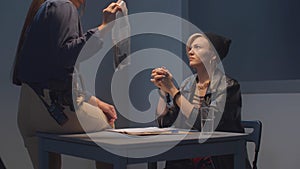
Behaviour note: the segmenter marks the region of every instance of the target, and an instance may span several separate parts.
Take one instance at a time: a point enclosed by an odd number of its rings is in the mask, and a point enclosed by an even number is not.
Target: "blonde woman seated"
[[[201,107],[210,107],[214,109],[215,115],[215,120],[220,122],[215,127],[215,131],[236,132],[244,132],[241,122],[241,95],[239,83],[226,75],[217,66],[220,60],[224,59],[228,52],[231,40],[219,35],[212,33],[197,33],[190,36],[187,42],[186,50],[189,60],[189,64],[191,68],[195,69],[196,73],[184,80],[179,90],[174,84],[172,74],[165,67],[153,69],[151,76],[151,80],[160,90],[160,97],[157,110],[158,120],[160,127],[165,127],[174,126],[180,128],[184,128],[201,130],[201,118],[199,114]],[[194,159],[190,159],[167,161],[166,165],[166,169],[216,169],[233,169],[233,155],[222,155],[224,156],[202,157]],[[172,102],[168,104],[165,97],[168,95],[172,98]],[[249,164],[247,159],[247,166]]]

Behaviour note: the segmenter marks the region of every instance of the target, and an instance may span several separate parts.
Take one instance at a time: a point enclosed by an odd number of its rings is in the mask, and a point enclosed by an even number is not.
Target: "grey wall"
[[[281,169],[285,168],[288,169],[299,168],[299,164],[300,156],[299,151],[300,141],[298,124],[298,120],[300,117],[299,113],[300,105],[299,107],[300,93],[292,93],[288,94],[284,93],[274,93],[272,94],[244,94],[242,100],[243,98],[243,106],[242,110],[243,114],[243,119],[252,120],[258,119],[262,121],[263,125],[261,148],[259,153],[258,168],[267,169]],[[250,145],[249,149],[253,149],[253,145]]]
[[[167,13],[178,16],[185,16],[186,15],[184,8],[187,1],[177,0],[166,0],[162,2],[161,0],[137,0],[126,0],[127,3],[129,14],[134,14],[144,12],[162,12]],[[150,105],[148,97],[150,93],[155,87],[150,81],[150,75],[152,69],[145,69],[139,73],[130,83],[129,93],[132,104],[140,111],[144,111],[149,109]],[[172,39],[165,36],[156,35],[152,34],[144,34],[142,35],[138,35],[131,38],[131,53],[144,49],[151,48],[157,48],[167,50],[172,52],[181,57],[182,53],[182,44]],[[112,78],[114,72],[113,61],[113,51],[110,51],[104,58],[98,69],[96,83],[96,95],[100,98],[112,104],[111,88]],[[91,19],[93,15],[99,11],[99,9],[94,7],[100,6],[109,2],[111,2],[107,0],[103,1],[98,1],[100,2],[87,3],[87,9],[86,14],[83,18],[84,23],[86,27],[90,27],[97,24],[97,20]],[[156,125],[154,121],[146,124],[144,123],[134,123],[129,121],[124,118],[122,114],[119,114],[117,123],[116,124],[117,127],[126,127],[130,126],[139,127],[151,126]],[[147,22],[147,18],[145,18],[145,22]],[[130,22],[134,22],[132,19]]]
[[[23,145],[21,141],[21,137],[17,129],[16,120],[18,103],[19,93],[19,88],[12,86],[10,82],[10,76],[11,66],[13,62],[16,46],[20,31],[24,20],[24,16],[27,10],[30,1],[21,1],[13,0],[3,2],[0,7],[1,15],[0,14],[1,22],[1,26],[2,40],[0,41],[1,61],[0,71],[1,79],[0,86],[1,95],[4,97],[1,97],[1,107],[0,130],[1,136],[0,153],[1,157],[8,168],[22,168],[23,165],[26,168],[31,168]]]
[[[224,61],[224,65],[226,72],[245,84],[243,87],[243,92],[248,93],[287,93],[300,92],[300,84],[299,86],[300,72],[299,66],[300,60],[300,52],[298,49],[299,44],[300,22],[298,18],[299,13],[300,2],[296,0],[289,0],[285,1],[281,0],[257,0],[247,1],[229,0],[223,1],[213,0],[207,1],[189,0],[189,17],[191,21],[204,31],[210,31],[219,33],[229,37],[233,40],[229,54]],[[281,87],[287,84],[290,84],[289,87]]]
[[[229,0],[223,1],[213,0],[207,1],[189,0],[189,19],[204,31],[211,31],[219,33],[232,38],[232,46],[228,57],[224,62],[226,70],[240,81],[285,80],[300,79],[300,69],[297,68],[300,61],[298,46],[300,45],[299,38],[300,28],[299,13],[300,2],[296,0],[257,0],[247,1]]]
[[[232,37],[234,41],[229,57],[225,60],[225,69],[233,76],[241,80],[261,80],[260,77],[253,76],[253,72],[269,73],[282,68],[287,71],[280,74],[280,79],[284,80],[294,78],[299,78],[300,73],[292,74],[298,71],[297,66],[299,54],[297,48],[299,42],[295,41],[299,36],[299,24],[295,17],[298,13],[295,9],[299,6],[299,2],[295,0],[281,1],[277,0],[271,1],[246,1],[228,0],[223,2],[214,0],[207,1],[189,0],[190,4],[198,3],[190,6],[192,21],[196,23],[203,31],[215,31],[223,34]],[[243,94],[243,119],[258,119],[262,120],[264,125],[263,132],[262,148],[259,158],[259,168],[298,168],[300,139],[297,129],[297,121],[300,117],[298,112],[300,108],[299,104],[300,96],[298,93],[292,93],[250,94]],[[1,61],[0,72],[1,77],[0,88],[1,93],[0,144],[0,155],[8,169],[28,169],[32,168],[17,127],[16,121],[19,93],[19,88],[10,84],[10,73],[17,43],[21,29],[30,1],[11,0],[2,2],[0,10],[2,40],[0,42]],[[128,4],[136,7],[132,12],[155,11],[166,10],[171,13],[177,13],[178,3],[174,9],[170,5],[172,0],[165,0],[166,5],[161,5],[162,0],[150,0],[154,4],[147,6],[140,0],[128,0]],[[108,3],[108,0],[99,1],[93,0],[89,0],[86,15],[92,17],[83,17],[85,28],[95,27],[101,19],[101,8],[97,7]],[[64,169],[94,168],[93,162],[86,160],[64,156]],[[262,59],[263,62],[269,61],[271,56],[272,61],[267,63],[268,67],[257,66],[255,56],[260,56],[258,60]],[[99,94],[108,91],[102,91],[99,88],[98,94],[109,101],[111,98],[105,94]],[[112,62],[108,58],[107,71],[112,73],[113,69],[108,65]],[[134,165],[129,168],[145,168],[144,165]],[[109,87],[109,76],[107,76],[108,84],[102,84]],[[282,88],[289,88],[289,84],[285,84]],[[106,77],[100,73],[99,77]],[[278,80],[277,77],[271,76],[274,79]],[[277,58],[273,60],[273,56]],[[145,80],[142,76],[141,80]],[[293,73],[286,75],[286,73]],[[248,75],[241,75],[245,73]]]

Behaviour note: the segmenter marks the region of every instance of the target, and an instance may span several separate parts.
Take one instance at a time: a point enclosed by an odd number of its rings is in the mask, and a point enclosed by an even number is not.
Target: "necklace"
[[[207,88],[209,86],[210,82],[210,80],[208,80],[203,83],[202,84],[198,83],[197,82],[197,86],[199,90],[203,90]]]

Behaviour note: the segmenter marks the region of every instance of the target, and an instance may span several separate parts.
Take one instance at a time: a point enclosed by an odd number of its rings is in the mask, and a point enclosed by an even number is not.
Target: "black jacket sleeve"
[[[233,79],[227,78],[227,87],[226,100],[224,109],[222,117],[216,129],[217,131],[232,132],[244,132],[244,130],[241,125],[241,105],[242,107],[241,98],[241,94],[240,87],[239,83],[235,80]]]
[[[58,5],[49,3],[47,7],[47,13],[50,23],[52,23],[50,31],[50,36],[55,43],[53,44],[58,46],[55,47],[58,48],[57,55],[59,55],[60,63],[62,63],[65,67],[74,66],[78,56],[81,50],[86,43],[91,37],[98,29],[96,28],[89,30],[83,35],[81,25],[79,20],[79,16],[78,12],[76,8],[72,3],[67,1],[62,4]],[[102,47],[102,39],[98,39],[98,42],[95,41],[97,45],[98,43],[99,49]]]

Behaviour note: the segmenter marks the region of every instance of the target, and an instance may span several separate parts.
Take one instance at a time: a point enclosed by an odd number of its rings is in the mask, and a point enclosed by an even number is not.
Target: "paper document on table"
[[[144,128],[131,128],[113,129],[106,129],[106,131],[116,132],[131,135],[137,135],[141,136],[146,135],[152,135],[169,134],[186,134],[194,130],[179,129],[175,128],[165,128],[151,127],[148,127]]]

